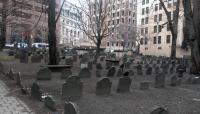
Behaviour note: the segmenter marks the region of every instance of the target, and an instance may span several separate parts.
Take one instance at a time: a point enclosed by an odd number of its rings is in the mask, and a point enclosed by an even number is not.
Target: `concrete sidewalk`
[[[15,97],[11,96],[5,96],[9,93],[9,89],[8,88],[2,80],[0,80],[0,114],[34,114],[26,105],[25,103],[24,103],[19,99]]]

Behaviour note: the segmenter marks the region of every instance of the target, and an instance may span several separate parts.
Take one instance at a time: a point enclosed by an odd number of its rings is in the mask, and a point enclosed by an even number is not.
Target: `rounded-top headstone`
[[[51,71],[47,68],[44,68],[40,69],[37,73],[37,80],[50,80],[51,78]]]
[[[77,105],[75,103],[69,102],[65,102],[65,105],[64,114],[80,114],[80,112]]]
[[[102,78],[97,82],[96,89],[96,94],[99,95],[110,94],[112,83],[109,78],[105,77],[103,78]]]
[[[165,109],[163,107],[159,107],[155,109],[149,114],[169,114],[169,112]]]
[[[79,77],[82,78],[86,78],[91,77],[91,73],[89,69],[88,68],[84,68],[80,70],[82,71],[79,72]]]

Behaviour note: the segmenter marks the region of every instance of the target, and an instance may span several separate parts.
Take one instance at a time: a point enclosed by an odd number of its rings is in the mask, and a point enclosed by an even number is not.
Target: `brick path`
[[[11,96],[6,96],[9,92],[9,90],[3,81],[0,80],[0,114],[34,114],[26,105],[25,103],[24,103],[19,99],[15,97]]]

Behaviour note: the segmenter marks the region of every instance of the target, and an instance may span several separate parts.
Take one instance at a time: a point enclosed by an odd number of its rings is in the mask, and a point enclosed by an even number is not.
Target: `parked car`
[[[39,49],[43,49],[46,48],[47,49],[49,45],[46,43],[34,43],[33,42],[32,47],[35,47]]]

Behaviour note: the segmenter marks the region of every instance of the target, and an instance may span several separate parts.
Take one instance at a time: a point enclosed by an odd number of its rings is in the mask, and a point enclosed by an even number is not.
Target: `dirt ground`
[[[79,98],[75,99],[71,99],[71,101],[77,104],[81,113],[82,114],[149,114],[154,109],[159,106],[166,107],[171,114],[200,114],[200,85],[192,85],[184,83],[180,86],[174,87],[169,86],[170,74],[166,75],[166,87],[161,89],[154,88],[154,74],[150,76],[143,75],[141,76],[137,75],[131,76],[132,82],[131,89],[129,93],[117,93],[116,91],[119,77],[110,78],[112,82],[112,86],[111,95],[107,96],[97,96],[95,93],[96,82],[100,79],[95,76],[95,66],[93,66],[92,74],[92,78],[81,79],[84,85],[83,90],[83,96]],[[53,78],[49,81],[38,81],[42,91],[51,95],[55,98],[58,110],[55,112],[50,111],[49,109],[44,106],[43,102],[37,101],[28,96],[21,95],[20,90],[13,81],[11,81],[4,77],[1,77],[8,85],[12,90],[10,94],[14,95],[26,102],[28,106],[38,114],[62,114],[64,107],[64,102],[61,98],[61,87],[65,80],[60,80],[60,73],[53,73]],[[12,61],[2,62],[6,67],[7,72],[12,66],[16,72],[21,72],[22,76],[22,83],[29,87],[32,85],[36,78],[36,73],[39,69],[41,64],[45,64],[43,62],[39,64],[35,63],[23,64],[25,63],[19,63],[19,60]],[[139,85],[140,81],[146,81],[144,80],[152,82],[151,85],[150,90],[140,90]],[[77,75],[80,70],[80,65],[77,63],[75,63],[73,69],[72,67],[73,74]],[[104,77],[107,71],[104,69],[103,75]],[[188,75],[189,74],[184,74],[184,80]],[[135,71],[136,73],[136,69],[132,68]]]

